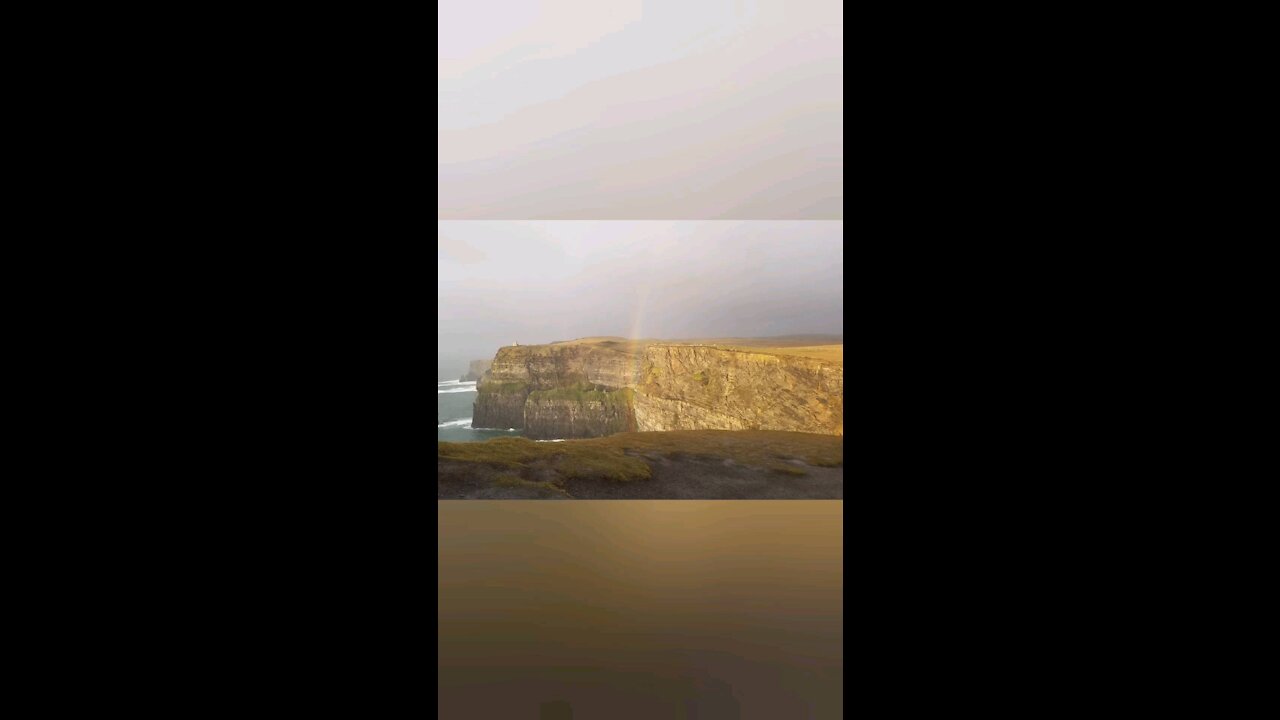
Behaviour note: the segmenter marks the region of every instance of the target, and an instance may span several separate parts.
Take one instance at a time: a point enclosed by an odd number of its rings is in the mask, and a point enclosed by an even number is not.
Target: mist
[[[492,358],[498,348],[512,343],[537,344],[594,336],[673,339],[843,333],[843,221],[632,221],[438,221],[438,332],[440,379],[459,376],[470,359]]]

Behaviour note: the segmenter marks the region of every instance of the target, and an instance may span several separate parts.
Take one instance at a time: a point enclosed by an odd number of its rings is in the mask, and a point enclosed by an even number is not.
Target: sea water
[[[476,381],[464,382],[452,378],[452,380],[438,380],[437,385],[438,411],[438,441],[461,442],[476,442],[495,437],[505,437],[518,436],[523,433],[516,429],[485,429],[479,430],[472,427],[473,407],[477,396]]]

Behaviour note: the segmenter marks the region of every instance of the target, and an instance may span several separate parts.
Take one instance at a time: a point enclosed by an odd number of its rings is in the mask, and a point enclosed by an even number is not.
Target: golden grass
[[[728,349],[811,358],[836,363],[843,363],[843,343],[816,345],[811,343],[795,342],[780,342],[775,338],[718,338],[666,340],[656,339],[630,339],[619,337],[591,337],[551,343],[555,345],[588,345],[602,347],[633,354],[643,352],[644,348],[652,344],[669,345],[706,345]]]
[[[771,354],[803,357],[841,364],[843,363],[843,344],[833,345],[789,347],[749,347],[745,346],[733,349],[740,349],[753,352],[762,352]]]

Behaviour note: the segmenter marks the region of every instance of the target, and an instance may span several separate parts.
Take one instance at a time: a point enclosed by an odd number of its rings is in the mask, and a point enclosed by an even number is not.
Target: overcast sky
[[[593,336],[619,336],[643,338],[744,337],[818,333],[843,334],[843,221],[442,221],[438,222],[438,281],[440,364],[451,373],[470,359],[491,358],[498,347],[514,343],[535,344]]]
[[[439,0],[438,50],[438,216],[443,219],[728,218],[843,218],[843,45],[842,0]]]

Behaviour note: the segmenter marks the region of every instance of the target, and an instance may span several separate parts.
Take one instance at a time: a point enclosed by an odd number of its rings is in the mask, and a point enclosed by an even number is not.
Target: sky
[[[843,217],[843,13],[840,0],[439,0],[438,49],[438,217],[442,219],[762,219],[775,218],[838,219]]]
[[[438,333],[441,373],[460,373],[470,359],[492,358],[498,348],[512,343],[537,344],[594,336],[674,339],[704,337],[759,337],[796,334],[843,334],[843,221],[438,221]]]

